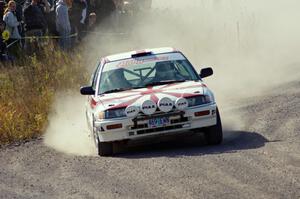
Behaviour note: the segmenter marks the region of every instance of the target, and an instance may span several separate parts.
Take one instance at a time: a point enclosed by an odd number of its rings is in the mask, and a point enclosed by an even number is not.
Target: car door
[[[86,115],[88,123],[88,127],[92,130],[93,124],[93,120],[94,120],[93,116],[94,112],[94,109],[96,105],[96,101],[95,98],[97,97],[95,92],[95,95],[92,95],[88,96],[88,103],[86,105]],[[96,69],[91,78],[91,82],[90,80],[91,85],[96,92],[96,90],[98,78],[100,74],[101,63],[98,62],[96,68]]]

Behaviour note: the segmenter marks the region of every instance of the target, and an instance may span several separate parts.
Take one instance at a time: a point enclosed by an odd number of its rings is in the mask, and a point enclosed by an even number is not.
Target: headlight
[[[96,115],[99,116],[95,119],[102,120],[100,119],[105,119],[105,112],[101,112],[103,111],[100,112]]]
[[[187,98],[188,103],[188,107],[198,106],[201,105],[211,103],[212,101],[211,97],[208,95],[201,95],[199,96]]]
[[[123,109],[115,109],[109,110],[98,112],[97,117],[96,119],[100,120],[105,119],[111,119],[115,118],[126,117],[125,110],[126,109],[121,108]]]
[[[115,118],[126,117],[125,110],[126,109],[113,109],[111,110],[106,110],[104,113],[104,119],[110,119]]]

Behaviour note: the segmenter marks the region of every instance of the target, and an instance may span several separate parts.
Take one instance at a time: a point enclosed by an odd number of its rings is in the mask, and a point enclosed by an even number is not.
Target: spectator
[[[48,34],[53,36],[54,35],[58,35],[58,32],[56,30],[56,12],[55,14],[56,6],[56,0],[48,0],[48,1],[50,5],[50,12],[45,14],[46,19],[47,23],[48,30]]]
[[[48,0],[48,1],[50,5],[50,11],[55,5],[55,0]]]
[[[22,20],[23,14],[23,10],[22,5],[24,4],[24,0],[14,0],[16,4],[15,16],[16,16],[18,21],[21,22]],[[19,31],[21,34],[20,30]]]
[[[96,22],[97,18],[96,13],[92,12],[94,13],[90,13],[88,20],[88,24],[87,29],[89,31],[94,31],[96,26]]]
[[[80,41],[82,37],[82,30],[84,29],[85,21],[87,13],[87,4],[86,0],[73,0],[72,6],[70,14],[70,20],[73,31],[71,31],[78,34],[78,41]]]
[[[46,0],[36,0],[35,3],[41,10],[44,15],[50,12],[50,3]],[[26,0],[26,2],[24,4],[24,8],[28,7],[31,3],[32,5],[32,0]]]
[[[39,4],[39,5],[42,9],[43,13],[46,14],[50,13],[51,9],[50,11],[51,7],[49,6],[51,6],[49,2],[47,1],[49,0],[38,0]]]
[[[105,19],[110,17],[116,10],[116,6],[113,0],[102,0],[98,2],[97,0],[96,4],[96,8],[95,12],[97,15],[97,23],[101,23],[106,20]]]
[[[68,8],[69,7],[72,5],[71,0],[59,0],[57,4],[56,11],[56,28],[59,34],[60,38],[60,39],[59,43],[61,48],[65,50],[69,50],[71,46],[70,45],[70,37],[71,29],[69,17]]]
[[[88,5],[88,8],[89,12],[96,12],[97,2],[96,0],[89,0],[87,1]]]
[[[3,20],[6,24],[7,28],[10,33],[10,38],[15,40],[17,39],[21,39],[20,34],[18,30],[18,26],[21,24],[18,21],[16,16],[15,15],[16,5],[15,1],[11,0],[10,2],[9,0],[8,6],[5,10],[4,13]]]
[[[44,15],[41,9],[38,4],[39,0],[32,0],[30,4],[25,5],[24,12],[25,34],[26,37],[39,37],[43,36],[46,32],[47,27],[47,23]],[[39,43],[41,43],[42,42],[37,39],[26,39],[25,42],[25,47],[28,53],[31,54],[33,49],[39,47]]]
[[[43,14],[44,18],[46,22],[46,30],[45,28],[44,33],[48,32],[48,27],[49,25],[48,26],[49,20],[51,24],[50,18],[51,17],[50,10],[51,12],[50,2],[49,4],[48,0],[37,0],[37,5],[40,9]],[[23,5],[23,12],[25,8],[26,8],[30,5],[31,5],[32,0],[26,0],[26,1]],[[52,19],[51,19],[52,21],[56,21]],[[23,17],[24,19],[24,15],[23,13]],[[55,14],[53,15],[55,16]],[[53,18],[55,19],[55,17]]]
[[[102,0],[98,1],[100,0],[87,0],[88,9],[88,13],[90,13],[95,12],[97,14],[96,12],[99,11],[99,6],[102,2]]]
[[[8,6],[5,11],[4,13],[3,20],[6,24],[6,28],[9,32],[10,33],[10,37],[8,41],[9,51],[16,56],[18,55],[18,52],[20,48],[20,43],[19,41],[21,38],[18,28],[18,27],[20,24],[18,21],[16,16],[15,15],[16,5],[15,1],[12,0],[8,2]]]
[[[1,62],[6,61],[8,60],[7,49],[6,43],[5,43],[3,38],[2,35],[2,34],[5,29],[5,23],[4,21],[0,21],[0,54],[1,52],[0,56],[0,60]]]

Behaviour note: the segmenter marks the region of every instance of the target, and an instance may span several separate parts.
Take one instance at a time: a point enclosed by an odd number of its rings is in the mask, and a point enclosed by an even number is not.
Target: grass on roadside
[[[34,138],[40,136],[43,132],[47,124],[47,117],[56,91],[70,89],[78,89],[80,85],[86,82],[87,75],[83,65],[83,60],[79,52],[70,54],[62,52],[54,47],[54,45],[50,45],[39,52],[39,55],[34,55],[23,59],[21,63],[16,63],[14,66],[6,65],[0,65],[0,146],[22,140]]]

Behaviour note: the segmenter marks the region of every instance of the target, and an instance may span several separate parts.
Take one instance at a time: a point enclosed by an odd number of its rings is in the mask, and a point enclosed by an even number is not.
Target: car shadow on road
[[[255,149],[263,147],[266,143],[270,141],[260,134],[255,132],[237,131],[224,131],[224,139],[222,144],[217,146],[208,146],[205,141],[203,134],[198,134],[190,136],[181,137],[181,136],[166,140],[161,141],[158,143],[154,143],[150,144],[145,142],[127,146],[123,148],[114,156],[120,158],[137,159],[142,158],[165,157],[192,156],[200,156],[202,155],[213,154],[234,153],[243,150]]]

